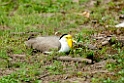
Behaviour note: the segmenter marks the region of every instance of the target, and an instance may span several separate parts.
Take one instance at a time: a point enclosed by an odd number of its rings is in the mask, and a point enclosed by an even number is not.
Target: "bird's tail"
[[[34,38],[34,34],[31,34],[28,38],[29,41],[31,39]]]

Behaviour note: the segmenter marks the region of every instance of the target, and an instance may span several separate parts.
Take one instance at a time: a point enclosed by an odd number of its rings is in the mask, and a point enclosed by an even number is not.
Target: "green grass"
[[[66,65],[65,67],[64,62],[53,60],[53,57],[57,56],[61,56],[64,54],[57,54],[55,53],[49,56],[44,56],[43,54],[39,53],[32,55],[31,54],[32,49],[27,49],[24,44],[24,43],[30,35],[26,33],[31,32],[39,32],[39,34],[44,35],[53,35],[57,31],[63,34],[64,33],[71,33],[76,41],[79,43],[83,43],[88,44],[96,42],[95,40],[93,41],[91,37],[94,33],[99,33],[103,31],[103,30],[110,31],[114,33],[117,29],[110,27],[106,28],[102,28],[108,25],[112,25],[116,24],[116,20],[114,16],[117,15],[116,9],[111,9],[112,7],[116,8],[116,2],[110,2],[106,5],[105,3],[103,6],[100,0],[100,5],[95,3],[95,6],[87,8],[86,4],[91,1],[89,0],[79,0],[79,4],[72,1],[74,0],[19,0],[15,1],[11,0],[0,0],[0,54],[0,67],[2,69],[7,69],[16,68],[20,69],[12,73],[8,75],[2,76],[0,76],[0,83],[17,83],[28,82],[39,83],[43,81],[37,77],[41,75],[45,72],[50,73],[50,76],[55,75],[59,75],[68,74],[69,70],[71,76],[73,76],[73,73],[78,73],[80,78],[82,76],[80,72],[74,72],[73,68],[77,68],[79,67],[78,63],[71,63],[71,65]],[[92,79],[92,83],[123,83],[124,81],[124,66],[123,68],[124,62],[124,49],[118,42],[110,47],[108,46],[103,47],[101,50],[94,51],[83,47],[73,48],[72,52],[71,52],[70,56],[77,57],[98,56],[96,59],[97,61],[101,61],[100,57],[104,57],[105,59],[112,58],[116,60],[118,61],[115,63],[108,63],[105,68],[116,73],[115,77],[111,76],[104,78],[104,76],[100,78],[94,77]],[[117,50],[117,53],[112,57],[108,57],[107,50],[110,48],[114,48],[112,49]],[[91,14],[90,13],[90,18],[85,18],[87,17],[80,15],[75,14],[77,13],[81,13],[85,11],[86,10],[90,10]],[[14,59],[9,57],[10,53],[11,55],[16,54],[25,55],[27,56],[23,59],[18,58]],[[92,20],[96,20],[98,26],[96,27],[93,26]],[[50,83],[60,83],[60,81],[50,81]],[[27,34],[12,34],[14,33],[18,33],[20,32],[24,32]],[[123,14],[124,10],[122,9],[119,13]],[[87,65],[84,62],[83,67]],[[67,68],[68,71],[63,70]],[[115,14],[116,15],[112,16],[114,12]],[[119,2],[120,5],[123,2]],[[113,37],[113,41],[114,43],[114,39]]]

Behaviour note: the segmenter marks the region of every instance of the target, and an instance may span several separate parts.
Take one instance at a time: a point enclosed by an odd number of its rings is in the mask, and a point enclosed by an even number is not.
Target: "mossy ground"
[[[124,14],[124,0],[98,0],[94,1],[90,0],[8,0],[0,0],[0,78],[0,83],[24,83],[28,82],[33,83],[61,83],[59,82],[68,83],[73,82],[82,83],[88,82],[97,83],[95,82],[102,83],[124,83],[124,47],[117,43],[112,45],[104,46],[99,50],[90,50],[86,48],[80,47],[75,45],[75,47],[71,53],[67,56],[78,57],[86,57],[90,55],[95,55],[97,63],[93,64],[90,64],[74,62],[66,62],[54,60],[53,59],[54,56],[62,56],[64,55],[55,53],[49,56],[45,56],[45,55],[41,53],[31,54],[32,49],[26,48],[24,43],[31,34],[32,33],[36,33],[35,36],[42,35],[53,35],[57,32],[64,33],[69,33],[73,35],[74,39],[78,42],[88,44],[97,42],[91,38],[91,35],[101,33],[110,34],[118,36],[120,35],[124,35],[123,29],[120,29],[121,32],[118,34],[117,30],[114,26],[120,22],[119,15]],[[84,11],[90,11],[90,17],[88,18],[82,15]],[[108,60],[116,60],[116,62],[112,62]],[[21,57],[13,57],[16,55]]]

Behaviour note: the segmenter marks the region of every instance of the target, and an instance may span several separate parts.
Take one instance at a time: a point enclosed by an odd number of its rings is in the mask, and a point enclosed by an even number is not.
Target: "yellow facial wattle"
[[[72,39],[68,39],[67,41],[70,48],[72,48],[73,44],[73,43]]]
[[[68,44],[71,49],[73,45],[72,35],[71,37],[71,35],[67,35],[66,38]]]

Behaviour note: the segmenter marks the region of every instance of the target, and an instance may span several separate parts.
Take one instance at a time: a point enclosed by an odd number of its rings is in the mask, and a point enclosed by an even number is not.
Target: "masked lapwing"
[[[25,42],[26,46],[30,47],[39,51],[43,53],[49,53],[51,49],[57,49],[59,53],[60,52],[63,52],[68,53],[72,47],[73,43],[73,40],[71,35],[69,34],[64,34],[60,37],[56,36],[46,36],[42,37],[30,38]]]

